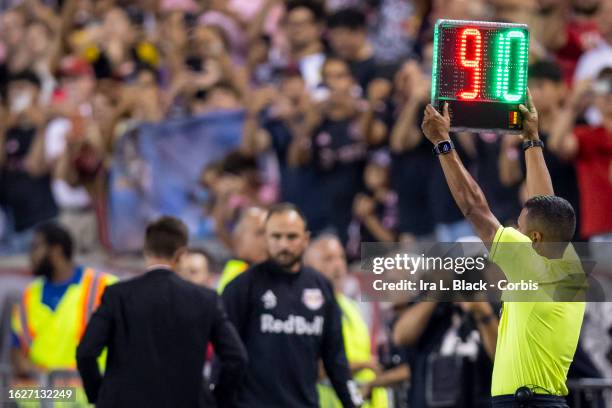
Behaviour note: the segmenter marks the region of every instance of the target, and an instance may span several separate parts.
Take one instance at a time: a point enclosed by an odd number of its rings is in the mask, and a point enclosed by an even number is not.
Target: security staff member
[[[362,403],[352,381],[344,349],[340,311],[330,282],[316,271],[302,265],[302,256],[310,238],[304,217],[297,207],[290,204],[279,204],[270,209],[266,220],[265,235],[270,260],[255,265],[232,281],[224,290],[223,299],[230,319],[235,325],[247,348],[249,359],[245,383],[239,390],[235,407],[269,408],[274,407],[319,407],[316,385],[319,372],[319,361],[322,360],[326,372],[343,406],[348,408]]]
[[[100,299],[107,286],[117,281],[116,277],[109,274],[96,272],[91,268],[75,265],[72,259],[73,249],[73,242],[67,230],[58,224],[50,222],[42,225],[36,230],[32,243],[30,256],[33,273],[38,277],[27,286],[19,303],[13,310],[12,320],[13,342],[12,359],[15,372],[21,377],[52,370],[76,370],[76,349],[90,316],[99,305]]]
[[[433,144],[452,194],[457,204],[484,243],[490,246],[490,260],[499,266],[511,283],[530,279],[543,285],[584,273],[569,242],[575,231],[575,215],[572,207],[565,199],[555,196],[542,151],[543,143],[539,140],[537,112],[528,93],[527,106],[519,105],[523,118],[523,143],[527,172],[526,181],[529,198],[524,205],[518,220],[518,229],[503,227],[492,213],[481,190],[465,168],[454,150],[449,138],[450,120],[447,103],[442,116],[430,104],[426,107],[422,128],[425,135]],[[566,376],[577,346],[585,307],[585,302],[529,302],[505,302],[499,326],[492,381],[493,407],[568,407],[563,396],[567,395]]]
[[[146,228],[144,253],[147,273],[134,279],[119,283],[109,288],[103,297],[100,307],[92,317],[77,351],[78,368],[89,400],[99,408],[110,407],[210,407],[208,392],[204,387],[203,370],[206,346],[211,341],[222,364],[219,382],[215,392],[219,406],[228,406],[235,386],[239,385],[246,363],[246,352],[234,328],[228,320],[219,297],[213,290],[197,286],[180,278],[173,270],[180,257],[187,249],[188,232],[186,227],[178,218],[162,217]],[[107,373],[102,377],[95,362],[104,346],[108,346]]]
[[[371,352],[371,341],[369,329],[360,312],[357,304],[341,292],[348,270],[345,252],[340,240],[334,235],[324,234],[312,242],[305,253],[304,263],[318,271],[330,280],[334,289],[336,299],[342,312],[342,327],[345,349],[350,369],[356,382],[371,389],[362,408],[384,408],[388,407],[387,392],[383,387],[370,387],[378,379],[375,370],[378,365]],[[319,400],[321,408],[335,408],[341,405],[331,387],[325,382],[318,384]]]

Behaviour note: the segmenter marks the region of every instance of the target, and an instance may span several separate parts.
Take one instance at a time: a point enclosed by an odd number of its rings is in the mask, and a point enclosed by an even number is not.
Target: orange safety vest
[[[48,370],[59,369],[76,369],[76,349],[82,337],[87,324],[91,316],[100,303],[101,297],[106,287],[118,280],[114,275],[99,273],[90,268],[86,268],[78,284],[70,284],[54,311],[41,302],[44,283],[43,278],[38,278],[28,285],[23,294],[22,299],[13,311],[12,327],[19,339],[22,350],[37,365]]]

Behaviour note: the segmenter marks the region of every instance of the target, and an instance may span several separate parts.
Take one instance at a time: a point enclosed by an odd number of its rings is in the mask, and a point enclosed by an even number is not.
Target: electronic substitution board
[[[518,24],[455,20],[438,20],[435,26],[432,68],[432,78],[431,99],[432,105],[442,112],[443,103],[448,102],[451,115],[451,129],[456,131],[473,130],[490,130],[508,133],[519,133],[522,129],[522,120],[518,106],[525,103],[526,95],[528,65],[529,33],[527,25]]]

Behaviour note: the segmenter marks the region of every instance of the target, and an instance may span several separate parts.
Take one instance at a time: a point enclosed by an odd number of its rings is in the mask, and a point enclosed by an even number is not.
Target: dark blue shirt
[[[353,407],[348,382],[351,378],[342,336],[341,313],[330,282],[315,270],[305,267],[295,273],[288,273],[271,260],[255,265],[232,281],[225,289],[222,296],[228,316],[242,338],[249,355],[249,363],[244,384],[237,392],[236,407],[263,408],[275,407],[314,408],[319,406],[316,387],[319,371],[319,360],[323,361],[327,373],[344,407]]]

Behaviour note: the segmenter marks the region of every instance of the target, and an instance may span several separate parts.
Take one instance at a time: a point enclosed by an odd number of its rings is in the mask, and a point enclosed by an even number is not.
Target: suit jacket
[[[196,286],[182,279],[168,269],[156,269],[136,278],[109,286],[105,291],[100,306],[91,318],[77,351],[77,364],[88,399],[99,407],[211,407],[209,391],[204,386],[203,369],[208,341],[212,342],[221,367],[215,394],[220,406],[226,405],[245,371],[247,357],[245,349],[234,327],[227,318],[221,300],[214,291]],[[97,359],[104,347],[108,347],[106,372],[103,377],[98,368]]]

